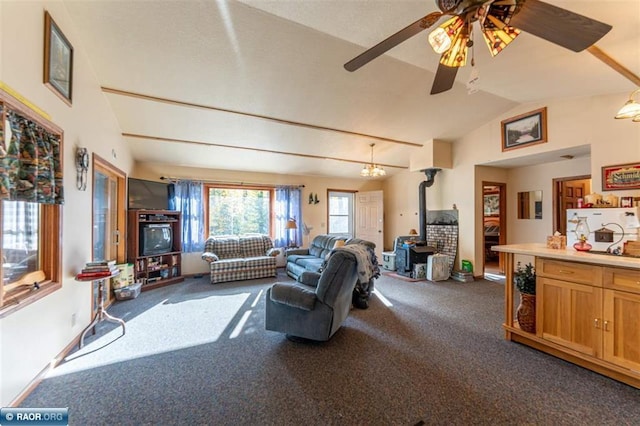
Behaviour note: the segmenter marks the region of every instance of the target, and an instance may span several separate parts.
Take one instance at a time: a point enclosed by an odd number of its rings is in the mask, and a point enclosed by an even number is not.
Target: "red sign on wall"
[[[612,190],[639,189],[640,187],[640,163],[630,163],[619,165],[602,167],[602,191]]]

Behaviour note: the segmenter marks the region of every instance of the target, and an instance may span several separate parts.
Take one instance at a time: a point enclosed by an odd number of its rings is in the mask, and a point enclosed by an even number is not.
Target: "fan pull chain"
[[[469,37],[471,48],[471,66],[474,67],[475,65],[475,44],[473,40],[473,31],[471,26],[471,30],[469,36]]]
[[[472,67],[468,82],[467,83],[467,91],[469,95],[470,95],[478,91],[478,83],[479,75],[478,70],[475,66],[475,44],[472,40],[473,35],[470,35],[471,45],[471,67]]]

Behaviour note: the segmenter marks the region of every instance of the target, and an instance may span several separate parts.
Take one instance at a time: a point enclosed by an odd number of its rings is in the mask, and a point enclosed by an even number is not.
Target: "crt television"
[[[151,181],[132,178],[128,178],[128,209],[137,209],[164,210],[168,209],[169,199],[169,184],[161,182]]]
[[[171,224],[167,223],[161,224],[146,224],[142,226],[140,238],[141,238],[140,251],[142,256],[159,255],[173,251],[173,236]]]

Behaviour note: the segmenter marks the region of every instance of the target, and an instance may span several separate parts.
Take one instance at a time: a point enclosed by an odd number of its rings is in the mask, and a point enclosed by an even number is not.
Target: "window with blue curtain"
[[[301,190],[299,186],[280,186],[275,188],[275,230],[274,247],[288,247],[302,244],[302,223],[301,196]],[[297,229],[286,229],[287,222],[291,219],[295,220],[297,225]]]
[[[179,180],[172,183],[170,188],[169,209],[182,212],[182,251],[186,253],[195,252],[202,252],[204,249],[204,216],[203,193],[203,186],[202,182],[191,181],[187,180]]]

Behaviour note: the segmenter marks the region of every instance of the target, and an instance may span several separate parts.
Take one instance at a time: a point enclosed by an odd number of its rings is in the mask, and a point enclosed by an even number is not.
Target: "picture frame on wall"
[[[640,163],[629,163],[625,164],[606,166],[602,167],[602,190],[605,191],[619,190],[640,189]]]
[[[502,146],[502,152],[547,142],[547,108],[543,107],[502,121],[501,124]]]
[[[71,106],[72,100],[73,78],[73,47],[53,19],[49,13],[45,10],[44,23],[45,21],[44,36],[44,84],[48,87],[66,103]]]
[[[484,194],[484,216],[493,216],[499,214],[499,194]]]

